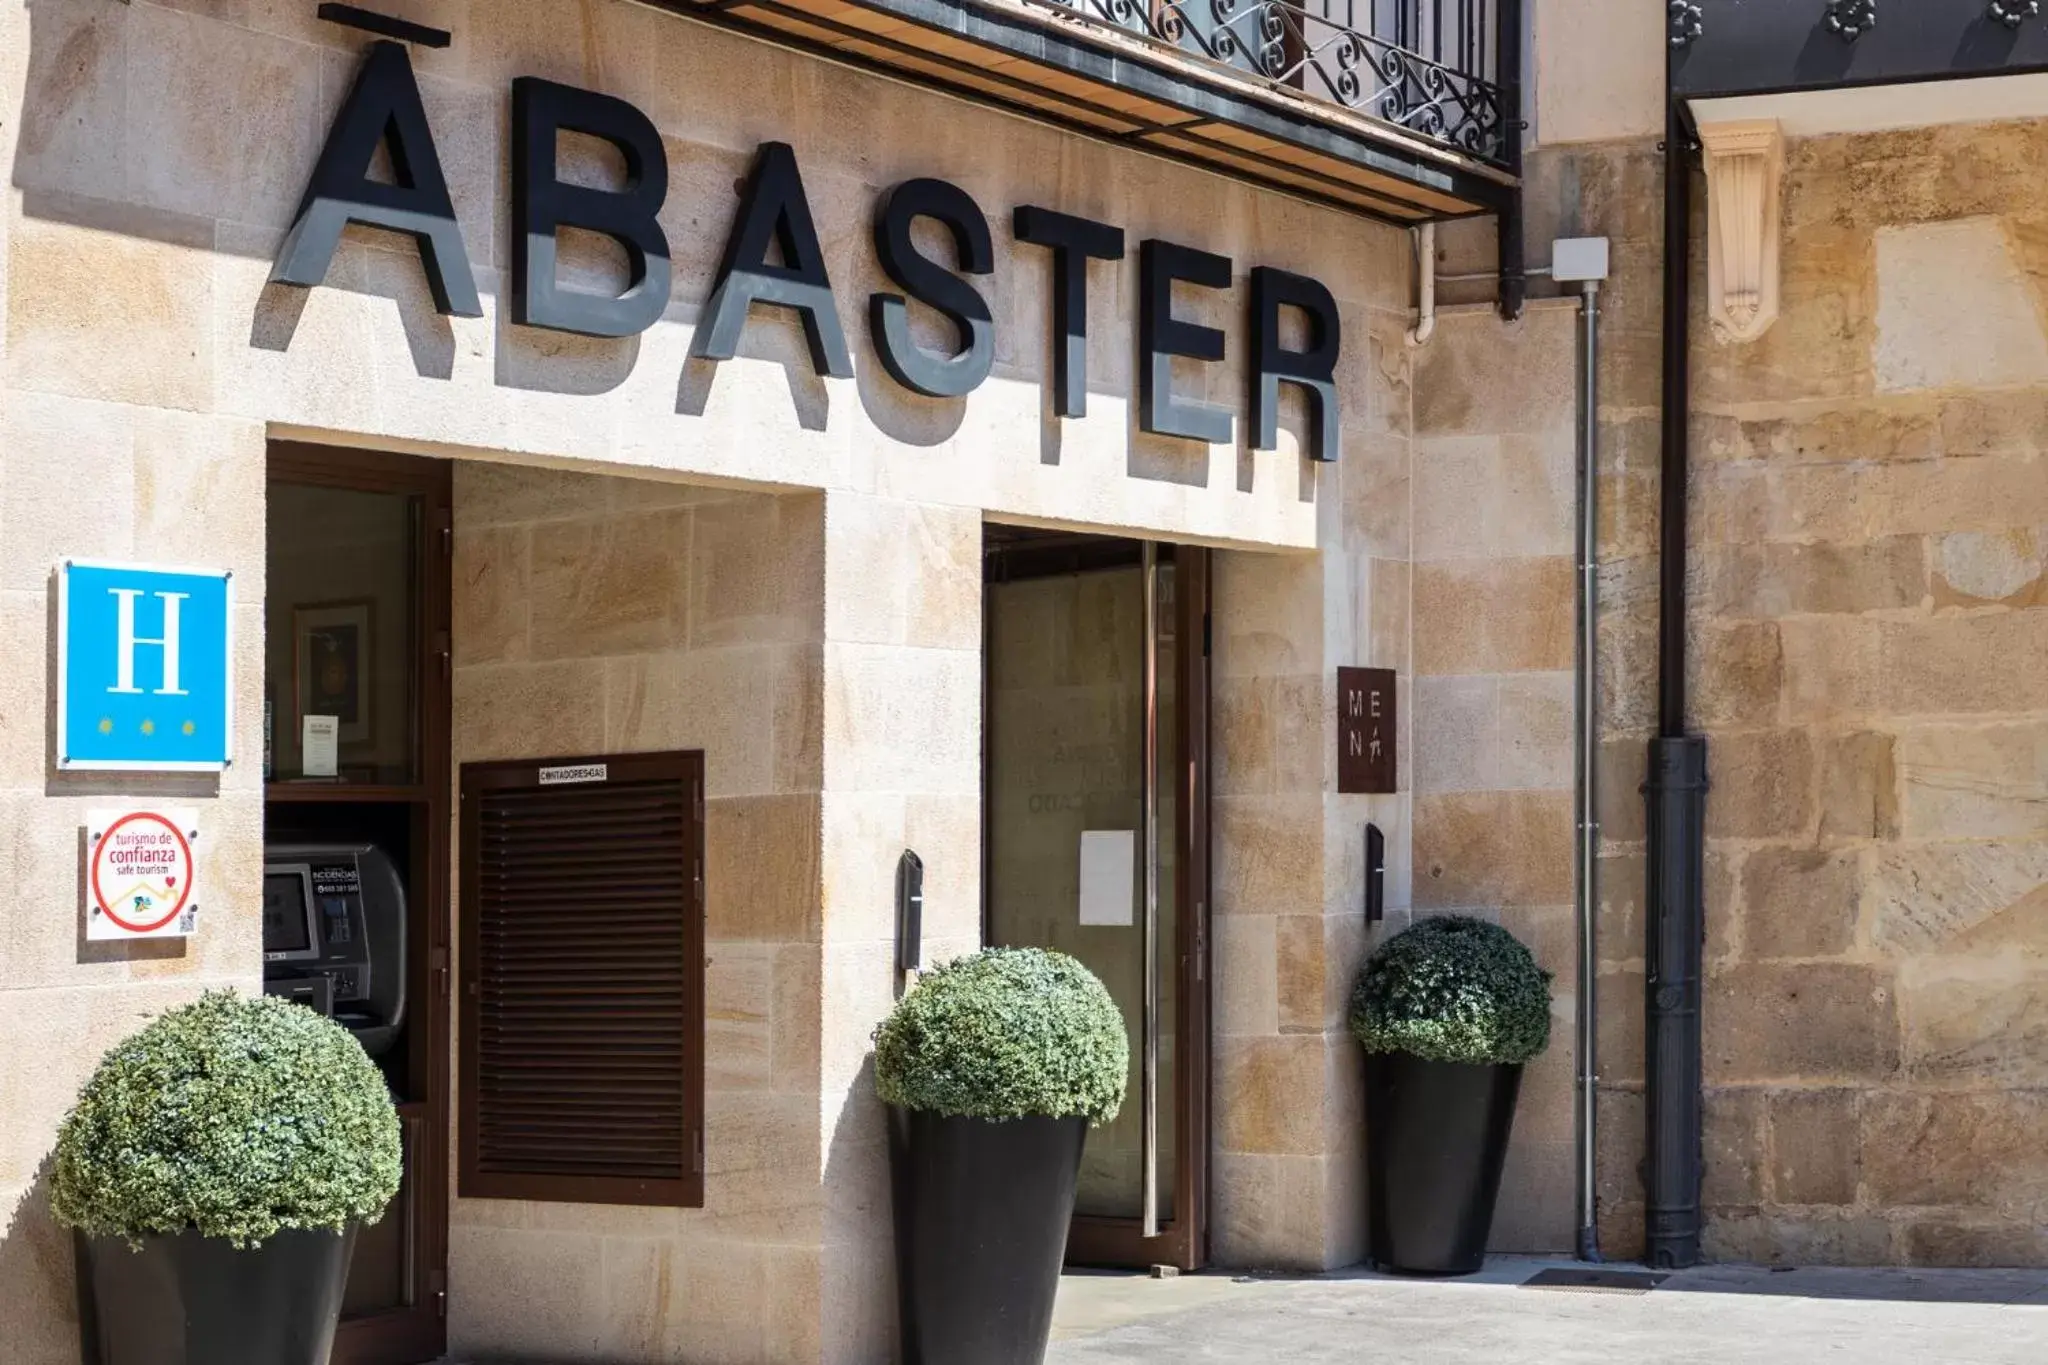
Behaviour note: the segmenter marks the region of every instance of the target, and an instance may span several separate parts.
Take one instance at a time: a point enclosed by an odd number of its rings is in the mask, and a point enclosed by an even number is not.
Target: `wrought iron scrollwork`
[[[2040,9],[2040,0],[1990,0],[1989,17],[2013,30],[2019,28],[2027,19],[2038,16]]]
[[[1333,5],[1317,0],[1251,0],[1029,0],[1067,17],[1110,27],[1390,122],[1484,160],[1505,165],[1509,149],[1506,100],[1501,87],[1478,74],[1422,55],[1385,38],[1340,21]],[[1472,5],[1466,12],[1474,15],[1491,10]]]
[[[1703,34],[1703,14],[1701,5],[1691,0],[1669,0],[1667,9],[1669,42],[1672,47],[1679,48],[1687,46]]]
[[[1826,27],[1847,42],[1854,42],[1877,24],[1876,0],[1829,0],[1825,14]]]

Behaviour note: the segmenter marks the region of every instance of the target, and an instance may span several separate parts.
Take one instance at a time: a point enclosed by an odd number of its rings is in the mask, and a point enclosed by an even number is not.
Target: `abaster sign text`
[[[653,326],[668,304],[672,270],[667,239],[657,220],[669,186],[661,135],[642,112],[619,98],[524,76],[513,82],[512,174],[513,222],[512,318],[520,324],[604,337],[627,337]],[[322,283],[347,223],[369,224],[415,237],[438,309],[454,316],[482,316],[477,290],[409,58],[396,42],[373,43],[325,143],[271,278],[306,288]],[[936,398],[965,396],[985,379],[995,358],[994,324],[987,301],[969,280],[994,270],[989,221],[966,191],[939,179],[913,179],[888,190],[875,210],[871,235],[883,271],[904,294],[877,292],[868,299],[868,324],[880,359],[894,380]],[[692,347],[712,361],[733,358],[752,304],[781,306],[799,314],[815,369],[848,378],[853,367],[794,153],[788,145],[770,141],[757,150]],[[1309,445],[1315,459],[1334,459],[1339,446],[1335,370],[1340,350],[1339,316],[1331,293],[1315,279],[1264,266],[1250,270],[1248,400],[1252,448],[1276,449],[1280,384],[1302,388],[1315,415]],[[1222,255],[1150,238],[1139,244],[1139,424],[1147,432],[1217,443],[1232,439],[1228,410],[1172,394],[1172,359],[1223,360],[1224,332],[1173,316],[1173,285],[1228,289],[1233,265]],[[1013,211],[1015,238],[1051,251],[1054,407],[1061,416],[1081,416],[1085,405],[1088,262],[1124,257],[1124,233],[1113,226],[1027,204]],[[558,287],[557,235],[564,226],[600,233],[620,244],[629,260],[630,283],[617,297]],[[556,149],[563,130],[595,137],[616,147],[627,168],[623,188],[604,191],[558,179]],[[937,355],[912,341],[905,293],[943,314],[958,331],[961,349]],[[918,217],[940,224],[952,239],[957,263],[950,269],[920,253],[911,237]],[[1281,308],[1297,309],[1307,326],[1301,350],[1281,343]],[[369,178],[379,144],[388,146],[395,184]]]

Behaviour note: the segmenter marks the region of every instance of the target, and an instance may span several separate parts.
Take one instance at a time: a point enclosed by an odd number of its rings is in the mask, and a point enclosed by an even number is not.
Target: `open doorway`
[[[316,1008],[350,1029],[380,1068],[393,1095],[402,1127],[404,1170],[400,1193],[381,1221],[357,1236],[333,1358],[335,1365],[415,1365],[445,1352],[448,1106],[450,467],[444,462],[279,441],[270,447],[268,475],[264,682],[265,848],[263,935],[265,990]]]
[[[1198,548],[993,525],[985,527],[984,937],[991,945],[1052,947],[1079,959],[1104,981],[1125,1017],[1133,1061],[1126,1103],[1115,1122],[1090,1132],[1067,1256],[1076,1265],[1199,1267],[1205,1262],[1209,1096],[1208,553]]]

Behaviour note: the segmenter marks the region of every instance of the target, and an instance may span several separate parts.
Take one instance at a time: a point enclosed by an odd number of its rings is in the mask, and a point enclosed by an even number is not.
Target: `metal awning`
[[[1670,88],[1674,98],[1693,101],[1882,87],[2048,73],[2048,23],[2034,14],[2030,0],[1803,0],[1683,0],[1669,7]]]
[[[1511,116],[1514,85],[1496,86],[1371,35],[1354,32],[1286,0],[1261,0],[1203,29],[1168,0],[1165,10],[1109,0],[649,0],[670,12],[863,68],[875,70],[1090,135],[1131,145],[1340,209],[1400,224],[1508,211],[1518,188],[1519,122]],[[1266,48],[1253,57],[1249,44],[1221,26],[1258,23]]]

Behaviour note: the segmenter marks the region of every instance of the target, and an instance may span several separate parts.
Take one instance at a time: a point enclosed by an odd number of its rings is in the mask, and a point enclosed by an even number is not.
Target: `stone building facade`
[[[1996,1265],[2040,1263],[2044,1170],[2034,1141],[2048,1097],[2037,1055],[2045,922],[2042,718],[2048,710],[2048,615],[2040,611],[2047,490],[2040,455],[2044,342],[2038,215],[2024,186],[2048,136],[2037,122],[1805,139],[1788,149],[1782,255],[1785,318],[1748,349],[1700,347],[1693,502],[1701,533],[1692,575],[1698,677],[1695,721],[1715,739],[1724,800],[1709,809],[1709,1189],[1716,1253],[1731,1258]]]
[[[1421,913],[1476,912],[1515,930],[1556,978],[1554,1045],[1527,1075],[1493,1242],[1498,1251],[1574,1249],[1577,928],[1573,847],[1579,423],[1599,438],[1597,1233],[1610,1259],[1644,1252],[1645,744],[1656,727],[1665,36],[1651,6],[1584,0],[1533,5],[1523,215],[1529,265],[1558,237],[1607,237],[1597,412],[1578,411],[1577,303],[1543,284],[1515,322],[1493,307],[1491,223],[1443,228],[1435,334],[1414,344],[1415,243],[1403,229],[615,0],[389,6],[453,36],[413,58],[485,315],[439,313],[410,242],[351,227],[321,288],[273,284],[272,265],[365,43],[301,3],[0,1],[0,951],[0,1283],[11,1361],[76,1359],[72,1248],[47,1217],[47,1157],[65,1108],[102,1053],[149,1015],[211,987],[261,988],[263,693],[238,691],[236,763],[222,776],[81,777],[54,763],[53,569],[68,557],[206,564],[234,570],[238,677],[264,677],[267,453],[282,441],[451,462],[450,762],[679,748],[706,752],[705,1207],[679,1210],[452,1196],[447,1216],[446,1342],[460,1352],[594,1360],[883,1361],[893,1336],[884,1127],[867,1072],[870,1030],[894,999],[893,869],[907,846],[927,863],[926,954],[942,959],[982,941],[983,527],[1057,528],[1204,547],[1213,554],[1208,1261],[1310,1270],[1356,1263],[1365,1252],[1360,1063],[1343,1015],[1362,955]],[[2048,978],[2048,491],[2040,439],[2048,400],[2038,121],[1791,138],[1782,187],[1780,318],[1759,340],[1730,344],[1692,315],[1688,722],[1712,744],[1706,838],[1705,1253],[1724,1260],[2035,1265],[2044,1261],[2042,998]],[[607,93],[644,110],[663,137],[675,289],[659,323],[630,339],[522,327],[510,315],[509,89],[523,75]],[[1232,292],[1185,291],[1176,306],[1231,338],[1220,365],[1174,364],[1174,381],[1238,414],[1230,441],[1193,444],[1138,429],[1135,263],[1093,266],[1086,418],[1053,415],[1048,261],[1001,227],[1031,202],[1230,256]],[[917,175],[959,184],[992,220],[993,375],[964,400],[915,395],[884,374],[859,301],[887,287],[867,230],[878,194]],[[742,180],[767,141],[794,147],[853,354],[853,377],[819,376],[787,311],[757,307],[733,360],[693,355]],[[80,933],[79,828],[111,796],[197,806],[217,897],[196,936],[170,947],[90,944]],[[1262,264],[1322,280],[1340,308],[1342,449],[1329,465],[1305,459],[1306,406],[1284,398],[1278,450],[1252,450],[1243,430],[1245,271]],[[1336,667],[1397,672],[1399,790],[1359,796],[1337,790]],[[1387,835],[1386,923],[1366,924],[1361,831]],[[563,279],[608,292],[624,282],[611,254],[568,241]],[[607,184],[611,162],[570,141],[564,178]],[[1705,273],[1705,188],[1691,235]]]
[[[2042,497],[2032,361],[2042,326],[2024,169],[2039,156],[2040,124],[2017,120],[1788,138],[1783,175],[1778,322],[1756,342],[1727,341],[1697,307],[1685,330],[1692,361],[1687,599],[1689,727],[1711,741],[1706,853],[1704,1247],[1712,1258],[1781,1264],[2039,1265],[2041,1177],[2027,1139],[2042,1101],[2027,1021],[2048,934],[2038,920],[2042,764],[2029,735],[2044,703],[2042,622],[2032,615]],[[1600,1237],[1608,1255],[1641,1255],[1643,1244],[1644,880],[1643,744],[1655,730],[1662,155],[1649,133],[1659,110],[1639,105],[1633,119],[1611,116],[1585,144],[1539,149],[1530,167],[1531,223],[1610,237],[1616,269],[1602,296],[1607,354],[1601,370]],[[1695,177],[1692,278],[1704,278],[1709,187]]]
[[[257,898],[265,820],[260,692],[238,697],[236,762],[223,778],[85,779],[55,770],[51,571],[67,556],[212,564],[235,571],[242,679],[263,678],[266,449],[280,441],[452,460],[452,761],[692,746],[707,751],[706,1207],[675,1211],[453,1197],[448,1217],[447,1338],[452,1350],[612,1359],[881,1360],[893,1330],[881,1116],[866,1073],[869,1032],[892,1001],[894,860],[911,846],[927,861],[926,953],[943,959],[980,941],[981,527],[985,518],[1155,537],[1215,548],[1217,615],[1216,931],[1222,974],[1210,1255],[1226,1263],[1324,1267],[1360,1256],[1358,1061],[1342,1025],[1344,995],[1365,942],[1356,822],[1389,829],[1395,920],[1406,914],[1408,795],[1334,795],[1334,664],[1405,665],[1409,636],[1410,243],[1402,232],[621,4],[404,7],[456,36],[414,62],[486,317],[438,314],[410,243],[351,227],[321,288],[272,284],[272,262],[364,42],[303,8],[76,3],[0,9],[8,210],[0,220],[6,656],[6,1026],[1,1267],[20,1361],[71,1359],[77,1306],[69,1245],[46,1212],[47,1160],[58,1121],[101,1053],[153,1013],[210,987],[260,988]],[[1033,201],[1229,254],[1240,271],[1266,263],[1328,280],[1344,317],[1342,458],[1323,466],[1302,458],[1303,412],[1287,399],[1279,451],[1187,444],[1134,431],[1134,267],[1097,267],[1086,420],[1047,414],[1049,283],[1044,254],[995,233],[996,372],[969,401],[925,399],[888,381],[849,301],[856,378],[817,378],[793,317],[757,309],[739,358],[714,366],[689,354],[750,156],[770,139],[795,146],[833,282],[847,301],[884,286],[865,228],[877,194],[911,175],[947,176],[992,214]],[[505,113],[512,78],[537,75],[628,99],[662,128],[674,187],[661,221],[674,248],[675,296],[660,323],[634,340],[602,341],[513,325],[497,305],[509,262]],[[194,939],[169,948],[80,945],[74,848],[83,811],[109,794],[191,801],[210,831],[203,876],[220,894]],[[1181,305],[1234,337],[1208,393],[1233,408],[1244,389],[1241,300],[1220,294]],[[612,260],[567,252],[564,279],[616,290]],[[1530,1249],[1569,1239],[1564,1225],[1523,1231]]]

